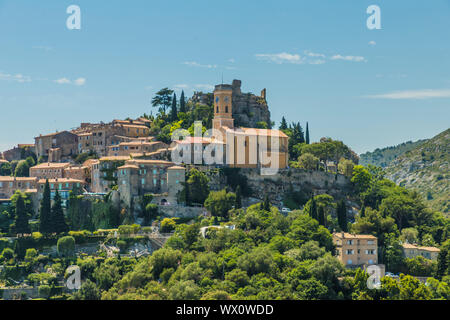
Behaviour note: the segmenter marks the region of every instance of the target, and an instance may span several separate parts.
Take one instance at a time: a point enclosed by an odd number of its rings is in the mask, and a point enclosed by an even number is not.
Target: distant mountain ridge
[[[359,163],[366,166],[366,165],[370,164],[384,168],[388,167],[392,162],[400,156],[409,151],[410,151],[419,146],[428,140],[419,140],[415,142],[410,141],[400,144],[396,146],[386,147],[381,149],[377,148],[372,152],[367,152],[360,155],[360,159]]]
[[[445,213],[450,214],[450,129],[447,130],[428,140],[402,144],[399,150],[392,150],[391,155],[398,154],[394,159],[389,161],[385,169],[388,178],[392,180],[398,184],[407,188],[414,189],[424,196],[430,207]]]

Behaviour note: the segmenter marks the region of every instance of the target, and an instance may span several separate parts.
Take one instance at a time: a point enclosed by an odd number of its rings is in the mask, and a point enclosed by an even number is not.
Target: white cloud
[[[295,64],[302,64],[304,63],[304,59],[298,54],[292,54],[284,52],[276,54],[256,54],[257,59],[272,62],[278,64],[288,63]]]
[[[311,52],[311,51],[306,50],[305,49],[304,54],[310,57],[316,57],[325,58],[326,56],[324,54]]]
[[[376,44],[376,42],[374,41],[369,41],[369,43],[368,44],[372,46],[375,46]]]
[[[188,62],[183,62],[183,64],[189,66],[194,67],[198,67],[212,69],[217,68],[217,65],[207,64],[201,64],[197,62],[193,61],[186,61]]]
[[[16,75],[0,72],[0,80],[3,80],[17,82],[21,83],[30,82],[32,81],[31,77],[29,76],[24,75],[20,74],[14,74]]]
[[[443,98],[450,98],[450,89],[424,89],[420,90],[414,90],[398,91],[389,93],[374,95],[370,95],[366,96],[367,98],[378,99],[393,99],[397,100],[402,99],[420,99]]]
[[[335,55],[330,58],[332,60],[340,60],[356,62],[361,62],[366,61],[364,57],[360,56],[343,56],[339,54],[337,55]]]
[[[71,84],[71,81],[69,79],[65,78],[61,78],[54,81],[55,82],[59,84]]]
[[[79,78],[75,80],[74,79],[74,84],[78,86],[82,86],[86,83],[86,79],[84,78]]]
[[[81,77],[74,80],[73,81],[65,77],[61,78],[53,81],[56,83],[61,84],[72,84],[78,86],[82,86],[86,83],[86,79]]]

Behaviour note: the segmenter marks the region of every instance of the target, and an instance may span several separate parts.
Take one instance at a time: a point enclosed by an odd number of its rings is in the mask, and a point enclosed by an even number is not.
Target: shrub
[[[161,233],[169,233],[175,230],[176,223],[174,219],[170,218],[166,218],[161,222],[161,226],[160,229]]]
[[[60,255],[67,257],[73,256],[75,252],[75,241],[74,237],[70,236],[66,236],[61,238],[60,238],[57,243],[57,250]]]

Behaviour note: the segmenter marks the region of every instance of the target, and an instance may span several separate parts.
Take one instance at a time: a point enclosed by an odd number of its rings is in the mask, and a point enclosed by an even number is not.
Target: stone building
[[[366,265],[375,265],[378,263],[377,238],[371,235],[361,235],[339,232],[332,235],[334,244],[336,245],[338,258],[346,267],[352,267]]]
[[[160,141],[153,141],[149,142],[144,140],[135,140],[128,142],[122,142],[118,144],[114,145],[108,147],[108,156],[129,156],[130,154],[143,153],[141,154],[155,152],[160,149],[169,147],[164,143]]]
[[[64,176],[64,171],[65,169],[71,167],[70,163],[56,163],[48,162],[46,163],[42,163],[37,165],[30,168],[30,177],[36,177],[39,179],[50,179],[63,178]]]
[[[61,197],[63,207],[65,207],[70,196],[70,192],[76,188],[82,193],[85,191],[86,183],[85,181],[75,179],[65,178],[57,178],[55,179],[41,179],[37,181],[38,188],[37,186],[38,199],[39,201],[42,199],[46,182],[48,181],[50,189],[51,200],[53,200],[57,190]]]
[[[216,86],[214,92],[214,110],[213,129],[221,133],[221,136],[217,135],[214,139],[223,141],[226,145],[226,164],[231,167],[250,168],[256,168],[271,167],[275,169],[282,169],[288,167],[288,136],[279,130],[267,129],[260,129],[241,127],[235,127],[235,120],[233,117],[233,108],[234,104],[233,85],[222,84]]]
[[[34,177],[20,177],[0,176],[0,199],[10,199],[17,189],[23,192],[36,192],[38,179]]]
[[[78,154],[78,136],[75,134],[67,131],[63,131],[45,135],[41,135],[35,138],[35,143],[36,155],[38,159],[42,156],[43,157],[51,162],[58,162],[62,160],[70,157],[74,155]]]
[[[117,168],[124,165],[127,160],[131,160],[129,156],[112,156],[108,157],[103,157],[96,161],[92,162],[91,167],[91,191],[95,193],[106,193],[111,191],[111,186],[117,184]]]
[[[15,147],[2,153],[2,158],[10,162],[16,160],[20,160],[25,159],[29,156],[32,156],[35,152],[35,145],[33,144],[19,144]]]
[[[176,203],[178,191],[181,191],[185,178],[185,167],[175,166],[172,162],[156,160],[129,160],[122,166],[117,168],[118,178],[118,183],[120,196],[129,206],[133,197],[141,196],[147,193],[157,194],[162,195],[162,202]]]
[[[409,258],[414,258],[418,256],[421,256],[427,259],[433,260],[436,261],[440,251],[440,249],[435,247],[431,247],[417,246],[412,244],[406,243],[402,244],[404,257]]]

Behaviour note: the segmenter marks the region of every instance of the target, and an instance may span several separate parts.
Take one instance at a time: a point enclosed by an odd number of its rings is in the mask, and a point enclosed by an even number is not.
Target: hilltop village
[[[381,298],[377,292],[360,285],[371,276],[372,286],[383,287],[383,298],[396,298],[392,280],[400,287],[410,285],[423,289],[427,281],[444,289],[421,293],[426,298],[450,295],[447,283],[442,281],[448,278],[449,220],[439,212],[433,212],[424,206],[419,196],[386,180],[382,168],[358,165],[359,156],[342,142],[325,137],[316,142],[310,141],[309,123],[305,131],[299,122],[288,123],[284,116],[277,129],[270,118],[266,88],[258,95],[241,92],[241,80],[235,80],[230,84],[218,84],[212,93],[195,92],[191,99],[185,99],[183,91],[180,99],[168,88],[161,89],[151,101],[158,113],[104,123],[82,123],[74,129],[36,135],[32,144],[21,144],[0,154],[0,237],[0,265],[0,286],[10,278],[23,284],[30,296],[116,299],[127,294],[138,294],[130,283],[117,284],[123,275],[138,272],[139,260],[118,265],[116,257],[136,258],[150,255],[150,264],[164,257],[163,266],[144,276],[139,298],[166,298],[195,299],[203,297],[325,299]],[[69,292],[63,288],[56,289],[65,272],[54,272],[54,263],[67,264],[73,259],[83,262],[86,254],[96,256],[97,269],[110,262],[119,274],[105,284],[94,265],[84,290]],[[28,264],[44,256],[51,271],[30,269]],[[11,282],[2,289],[8,298],[16,297],[18,290]],[[269,276],[274,286],[264,287],[256,278]],[[28,267],[16,273],[7,268],[26,263]],[[216,261],[220,255],[222,266],[209,266],[206,261]],[[319,270],[319,264],[328,267],[327,276]],[[55,282],[51,284],[45,275],[51,273]],[[35,291],[44,286],[50,287],[47,291]],[[144,287],[148,281],[156,288]],[[201,273],[209,275],[199,279]]]

